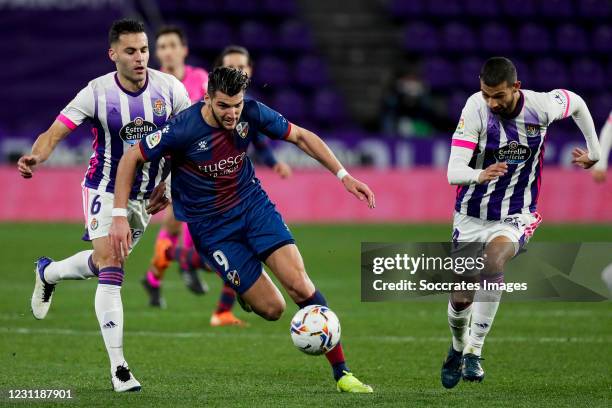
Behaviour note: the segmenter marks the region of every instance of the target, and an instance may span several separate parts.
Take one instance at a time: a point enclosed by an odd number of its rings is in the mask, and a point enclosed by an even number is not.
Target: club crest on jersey
[[[540,126],[538,125],[526,125],[526,133],[527,137],[533,137],[540,136]]]
[[[238,272],[235,270],[231,270],[233,271],[229,271],[226,276],[228,280],[231,284],[235,286],[239,286],[240,284],[240,278]]]
[[[166,112],[166,107],[164,101],[161,99],[156,99],[153,103],[153,113],[158,116],[165,116]]]
[[[236,130],[240,137],[244,139],[245,138],[247,137],[249,129],[249,125],[248,122],[241,122],[236,126]]]
[[[148,147],[152,149],[153,148],[158,145],[161,140],[162,136],[162,132],[158,130],[158,131],[155,132],[150,134],[146,137],[146,142]]]
[[[531,156],[532,152],[530,146],[521,145],[516,141],[512,141],[506,145],[495,150],[494,156],[498,162],[505,162],[508,164],[519,164],[523,163],[528,160]]]
[[[121,129],[119,133],[120,136],[123,141],[131,145],[135,145],[141,140],[143,136],[156,130],[157,126],[153,123],[147,121],[140,117],[136,117],[134,120],[124,125]]]

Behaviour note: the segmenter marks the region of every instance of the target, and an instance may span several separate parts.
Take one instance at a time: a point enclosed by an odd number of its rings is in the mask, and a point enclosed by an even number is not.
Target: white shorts
[[[535,230],[542,221],[542,219],[539,213],[523,214],[515,214],[504,217],[502,220],[485,220],[478,218],[455,212],[453,224],[453,242],[466,242],[487,244],[497,237],[504,236],[508,238],[515,243],[515,254],[524,245],[528,242]]]
[[[90,241],[102,237],[108,236],[112,220],[112,211],[114,198],[114,194],[106,192],[94,190],[83,186],[82,189],[86,233],[83,237],[83,240]],[[147,214],[146,209],[149,200],[129,200],[127,210],[128,214],[127,218],[132,232],[132,245],[131,249],[135,246],[143,234],[151,219],[151,215]]]

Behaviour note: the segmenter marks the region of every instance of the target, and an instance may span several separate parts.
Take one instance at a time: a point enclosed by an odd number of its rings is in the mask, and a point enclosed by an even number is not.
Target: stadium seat
[[[436,52],[439,48],[438,34],[436,30],[432,25],[421,22],[415,22],[407,25],[404,30],[403,47],[406,51],[415,52]]]
[[[428,7],[429,14],[435,16],[442,17],[459,16],[463,11],[462,2],[458,0],[430,0],[426,3]]]
[[[469,0],[468,0],[465,3],[465,8],[466,14],[471,16],[478,17],[483,17],[488,18],[497,16],[499,12],[499,3],[496,1]]]
[[[281,0],[263,0],[263,10],[267,16],[291,17],[297,15],[297,6],[295,1]]]
[[[556,35],[556,47],[558,51],[566,53],[584,53],[588,51],[587,37],[584,30],[572,24],[566,24],[557,28]]]
[[[528,23],[519,28],[519,33],[518,46],[521,51],[531,53],[543,53],[549,50],[550,46],[550,40],[548,31],[540,25],[532,23]]]
[[[255,0],[223,0],[223,11],[231,15],[240,16],[248,16],[251,18],[259,12],[259,1]]]
[[[535,0],[501,0],[501,7],[504,14],[513,17],[533,17],[537,15],[537,11],[536,4]]]
[[[598,27],[594,30],[592,34],[592,38],[591,42],[593,50],[603,53],[608,53],[612,52],[612,26],[608,25],[603,25]]]
[[[417,17],[425,14],[426,9],[424,5],[424,0],[413,0],[409,1],[401,0],[392,0],[389,4],[388,9],[391,15],[395,17],[407,18]]]
[[[225,23],[218,21],[210,21],[203,24],[198,31],[198,35],[191,42],[196,48],[200,48],[206,50],[213,50],[216,52],[229,44],[233,43],[233,35],[231,27]]]
[[[283,89],[276,93],[273,98],[271,104],[272,108],[282,113],[289,121],[300,122],[306,113],[306,106],[303,97],[298,93],[289,89]]]
[[[255,82],[264,85],[275,87],[275,88],[287,86],[290,82],[291,78],[290,72],[286,62],[279,58],[275,57],[262,57],[257,63],[256,69]]]
[[[572,83],[575,88],[590,91],[595,91],[605,87],[604,71],[601,65],[597,62],[592,61],[588,59],[583,59],[573,63],[571,67]],[[609,109],[612,109],[611,105]]]
[[[473,31],[466,25],[458,23],[451,23],[442,28],[442,42],[445,50],[455,52],[461,52],[461,53],[474,51],[477,47],[476,39]]]
[[[572,0],[545,0],[539,2],[539,10],[542,16],[546,17],[555,18],[564,18],[571,17],[573,13]]]
[[[273,40],[275,37],[268,25],[264,24],[263,22],[253,21],[246,21],[239,27],[239,38],[240,44],[253,51],[268,50],[276,46],[277,42]]]
[[[302,52],[305,51],[309,51],[313,49],[313,44],[309,29],[302,23],[296,20],[288,20],[281,24],[279,28],[280,46],[286,50]]]
[[[426,81],[433,89],[441,89],[452,85],[456,83],[455,70],[452,64],[451,64],[445,59],[438,57],[433,57],[424,61],[422,70]]]
[[[474,57],[462,59],[461,60],[458,65],[458,72],[459,84],[465,89],[469,92],[470,90],[476,92],[479,88],[479,75],[484,59]]]
[[[612,3],[608,0],[579,0],[576,5],[577,5],[578,16],[594,19],[604,19],[609,18],[612,14]]]
[[[322,124],[329,124],[333,122],[346,121],[346,115],[342,98],[335,92],[329,89],[324,89],[316,92],[312,100],[311,113],[315,120]]]
[[[304,56],[297,60],[295,66],[295,71],[294,69],[296,83],[302,86],[308,87],[312,87],[324,85],[327,85],[329,81],[329,77],[326,65],[320,58],[313,56]]]
[[[456,120],[458,121],[461,115],[462,110],[467,100],[471,93],[467,93],[462,91],[454,91],[450,96],[448,100],[447,108],[448,112],[448,117],[452,120]]]
[[[550,58],[546,58],[536,61],[533,67],[535,90],[542,91],[548,91],[565,86],[568,80],[568,75],[563,63]]]
[[[483,26],[480,34],[480,38],[482,49],[490,53],[496,52],[501,53],[508,53],[513,51],[514,44],[510,30],[504,25],[497,23],[490,23]]]

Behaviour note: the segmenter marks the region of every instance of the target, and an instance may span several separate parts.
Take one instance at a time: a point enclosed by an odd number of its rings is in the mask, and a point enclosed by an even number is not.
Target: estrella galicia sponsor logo
[[[147,121],[140,117],[136,117],[134,120],[126,124],[121,128],[120,132],[120,136],[123,141],[131,145],[134,145],[139,142],[142,137],[147,134],[152,132],[158,128],[154,123]]]
[[[526,133],[527,137],[533,137],[540,136],[540,125],[528,124],[526,126]]]
[[[531,156],[532,152],[529,146],[522,145],[515,141],[511,141],[511,142],[504,146],[497,149],[494,154],[495,158],[498,162],[505,162],[508,164],[519,164],[523,163],[528,160]]]
[[[157,116],[165,116],[166,112],[166,106],[163,100],[161,99],[156,99],[153,103],[153,113]]]
[[[240,286],[240,277],[237,271],[235,270],[228,271],[226,276],[229,282],[233,285],[237,287],[238,286]]]
[[[241,122],[236,126],[236,130],[240,137],[244,139],[245,138],[247,137],[249,129],[249,125],[248,122]]]

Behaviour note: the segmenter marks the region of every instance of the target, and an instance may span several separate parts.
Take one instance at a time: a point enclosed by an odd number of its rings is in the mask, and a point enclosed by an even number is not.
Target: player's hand
[[[367,200],[369,208],[375,208],[375,198],[374,194],[366,184],[354,178],[349,174],[342,178],[342,182],[347,190],[354,195],[361,201]]]
[[[32,178],[35,167],[40,164],[40,160],[39,156],[35,155],[23,155],[18,161],[17,165],[21,176],[27,179]]]
[[[489,166],[480,173],[478,179],[478,184],[485,184],[498,178],[506,174],[508,170],[508,165],[504,162],[499,162],[493,164]]]
[[[115,259],[116,259],[123,263],[127,257],[132,243],[132,239],[130,227],[126,217],[120,216],[114,216],[111,225],[109,232],[110,243]]]
[[[165,193],[166,189],[166,185],[165,182],[160,182],[153,190],[149,200],[149,203],[146,208],[147,213],[153,215],[166,208],[170,204],[170,200],[168,198]]]
[[[606,181],[606,178],[607,174],[605,170],[593,169],[592,172],[592,176],[593,180],[597,183],[602,183]]]
[[[572,163],[584,169],[588,169],[593,166],[596,162],[589,159],[588,152],[584,150],[579,148],[575,148],[572,152],[573,160],[572,158]]]
[[[283,179],[285,179],[291,177],[292,173],[292,171],[291,167],[287,164],[283,162],[277,162],[273,167],[273,171]]]

